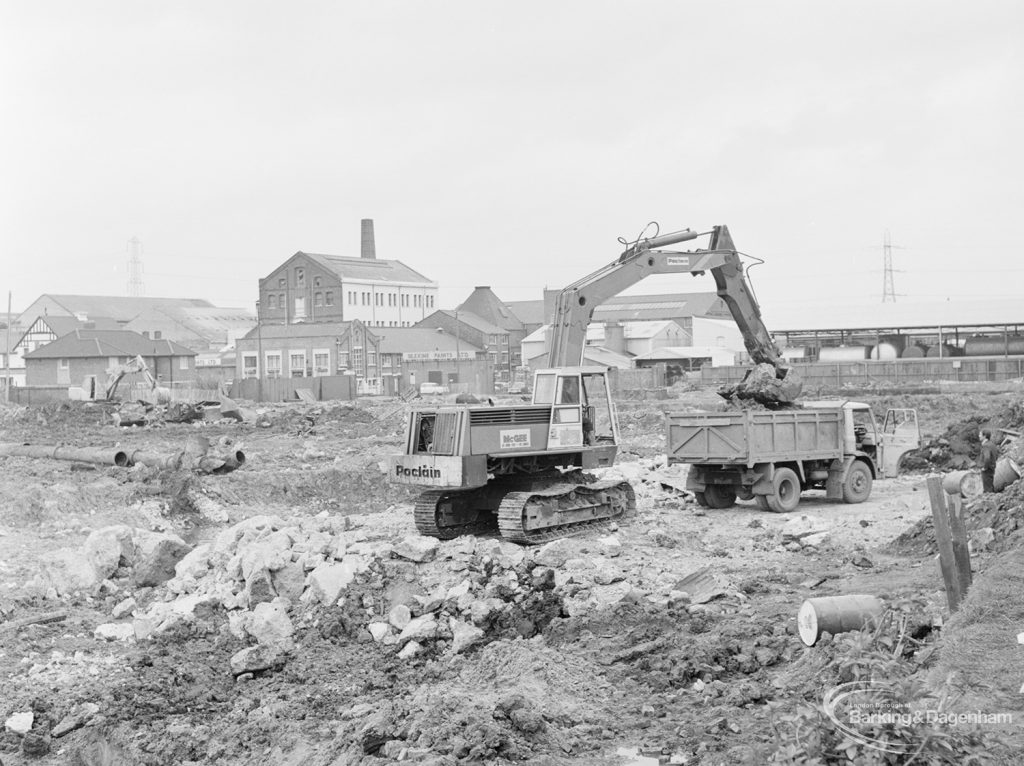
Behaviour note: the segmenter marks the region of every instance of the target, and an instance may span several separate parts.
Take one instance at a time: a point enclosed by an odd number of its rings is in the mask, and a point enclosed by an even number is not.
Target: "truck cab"
[[[802,402],[805,408],[831,408],[841,406],[844,414],[843,423],[844,452],[849,455],[856,455],[868,458],[872,461],[875,478],[892,478],[898,475],[900,460],[905,453],[920,447],[920,432],[916,410],[907,408],[888,409],[880,424],[870,406],[864,403],[848,401],[823,400],[819,401]]]

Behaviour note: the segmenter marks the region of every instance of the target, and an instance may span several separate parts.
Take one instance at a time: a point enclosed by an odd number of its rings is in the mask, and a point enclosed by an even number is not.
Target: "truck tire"
[[[703,494],[708,508],[721,509],[732,507],[735,503],[737,495],[735,491],[730,487],[719,485],[707,485]]]
[[[847,503],[860,503],[865,501],[870,497],[872,486],[872,477],[870,469],[863,461],[856,460],[850,467],[843,485],[843,500]]]
[[[773,483],[773,494],[767,497],[769,508],[772,512],[781,513],[793,511],[799,503],[801,487],[798,475],[790,468],[779,468],[774,472]]]

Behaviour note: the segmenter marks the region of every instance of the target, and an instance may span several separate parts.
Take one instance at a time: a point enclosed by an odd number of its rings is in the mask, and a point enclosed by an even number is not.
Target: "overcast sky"
[[[254,306],[259,280],[297,250],[357,256],[360,218],[375,219],[378,257],[398,259],[440,283],[442,306],[455,306],[477,285],[489,285],[505,300],[539,299],[541,287],[561,287],[617,257],[619,236],[633,238],[652,220],[664,231],[728,224],[739,249],[766,260],[750,274],[770,325],[772,305],[882,300],[883,232],[891,230],[899,301],[1016,296],[1024,271],[1019,224],[1024,201],[1024,4],[1017,2],[595,2],[386,2],[60,2],[0,0],[0,289],[13,291],[16,310],[44,292],[127,295],[127,240],[142,240],[146,295],[208,298],[221,306]],[[712,279],[684,277],[643,286],[643,291],[714,289]]]

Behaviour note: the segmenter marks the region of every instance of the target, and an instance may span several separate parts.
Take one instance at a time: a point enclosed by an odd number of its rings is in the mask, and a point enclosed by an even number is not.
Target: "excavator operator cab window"
[[[533,404],[552,404],[554,401],[556,379],[556,375],[552,374],[545,374],[536,376],[533,398]]]
[[[581,403],[580,396],[580,382],[578,377],[574,376],[570,377],[561,375],[558,379],[558,390],[556,400],[557,404],[573,404],[577,405]]]

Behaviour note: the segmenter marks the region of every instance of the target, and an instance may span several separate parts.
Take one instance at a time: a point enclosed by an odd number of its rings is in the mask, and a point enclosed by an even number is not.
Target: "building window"
[[[305,276],[303,268],[295,268],[295,279],[297,287],[301,288],[305,287]]]
[[[509,344],[509,336],[507,335],[502,335],[501,338],[501,345],[504,346],[508,346]]]
[[[315,277],[313,281],[313,286],[316,287],[320,287],[321,285],[321,278],[319,277]]]
[[[325,294],[325,306],[334,306],[333,292],[328,290]]]
[[[330,354],[328,349],[314,349],[313,354],[313,376],[316,377],[330,375]]]
[[[278,295],[278,304],[279,308],[284,309],[286,306],[285,298],[285,294],[282,293]]]
[[[257,355],[243,355],[243,378],[246,379],[256,378],[258,376],[257,361]]]
[[[61,358],[59,361],[59,368],[62,370],[68,370],[70,366],[70,360],[67,358]]]
[[[340,350],[339,346],[338,357],[338,370],[341,371],[349,369],[349,355],[348,351]]]
[[[158,330],[157,330],[153,332],[153,339],[157,340],[162,339],[162,332]]]
[[[306,371],[306,356],[304,351],[302,352],[291,352],[289,356],[289,368],[290,376],[294,378],[301,377],[305,377]]]
[[[269,294],[268,297],[268,309],[277,309],[277,298],[276,294]]]
[[[367,350],[367,362],[368,374],[372,376],[376,376],[377,355],[374,350]]]
[[[428,303],[428,307],[433,309],[434,305],[434,298],[432,295],[428,295],[427,297]]]
[[[279,278],[278,283],[278,287],[282,289],[286,287],[286,282],[285,278]]]
[[[363,292],[362,295],[362,305],[369,305],[369,293],[367,292]]]
[[[277,378],[281,377],[281,352],[268,352],[266,355],[266,373],[268,378]]]
[[[306,306],[304,297],[296,297],[294,300],[294,313],[293,320],[297,321],[306,317]]]
[[[317,291],[314,295],[314,306],[319,307],[323,306],[323,293]]]
[[[363,348],[360,346],[354,346],[351,353],[351,357],[352,367],[355,371],[357,376],[363,376]]]
[[[179,370],[183,371],[187,371],[189,368],[189,358],[186,356],[180,356],[179,359]]]

